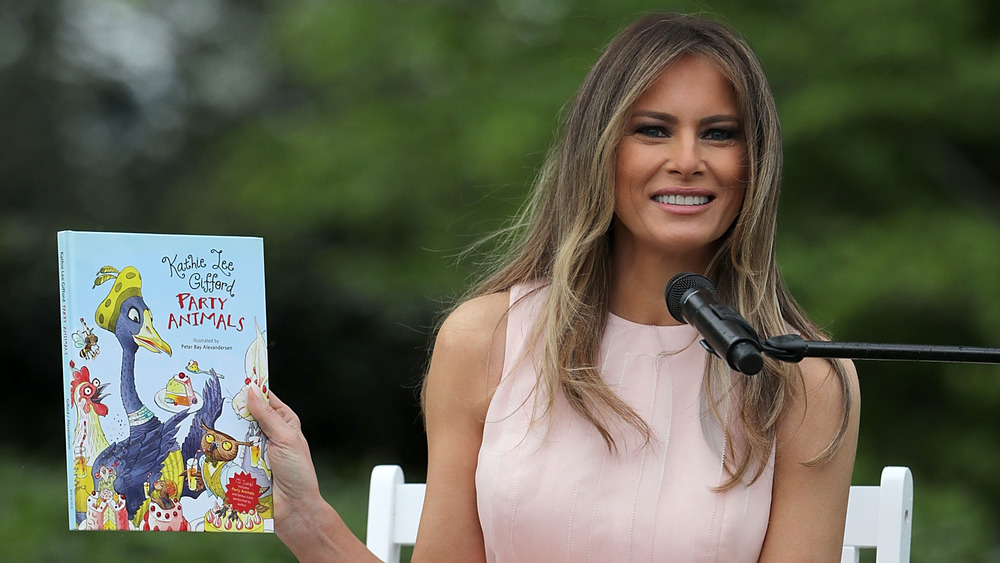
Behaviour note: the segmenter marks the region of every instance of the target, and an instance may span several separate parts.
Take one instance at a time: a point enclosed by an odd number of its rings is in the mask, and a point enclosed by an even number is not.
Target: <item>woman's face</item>
[[[706,59],[692,55],[685,55],[669,66],[632,107],[625,135],[619,143],[617,154],[615,220],[615,252],[651,252],[670,255],[673,259],[698,260],[698,267],[707,266],[719,240],[733,223],[742,205],[746,181],[746,151],[735,93],[727,79]]]

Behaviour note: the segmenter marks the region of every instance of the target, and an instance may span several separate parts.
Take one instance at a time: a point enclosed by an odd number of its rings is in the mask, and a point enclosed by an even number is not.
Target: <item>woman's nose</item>
[[[701,148],[695,135],[682,134],[677,136],[669,146],[664,165],[670,173],[678,174],[684,177],[696,176],[705,172],[705,164]]]

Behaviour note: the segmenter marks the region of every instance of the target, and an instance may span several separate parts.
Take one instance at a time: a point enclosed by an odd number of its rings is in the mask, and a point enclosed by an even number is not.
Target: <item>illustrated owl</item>
[[[233,461],[237,456],[239,445],[250,446],[251,444],[247,442],[239,441],[227,434],[218,430],[209,427],[203,423],[201,425],[204,432],[201,442],[201,450],[206,457],[207,461],[217,462],[215,463]]]
[[[200,466],[200,475],[205,487],[215,496],[221,499],[225,499],[225,488],[228,481],[240,468],[237,464],[231,463],[236,459],[239,445],[250,446],[247,442],[240,441],[225,433],[209,427],[202,422],[203,433],[200,446],[203,457]]]

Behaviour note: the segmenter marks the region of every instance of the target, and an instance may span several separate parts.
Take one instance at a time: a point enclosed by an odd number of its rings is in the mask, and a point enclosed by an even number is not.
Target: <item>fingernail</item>
[[[258,387],[254,385],[253,387],[252,385],[252,392],[258,397],[262,399],[267,403],[267,399],[262,390]]]

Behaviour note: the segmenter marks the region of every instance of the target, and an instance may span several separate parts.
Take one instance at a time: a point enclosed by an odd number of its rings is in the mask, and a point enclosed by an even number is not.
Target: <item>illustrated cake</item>
[[[190,378],[183,372],[179,372],[170,379],[166,386],[164,399],[167,403],[179,406],[189,406],[197,402],[197,398],[194,391]]]
[[[144,518],[143,524],[141,529],[145,530],[162,531],[184,531],[188,530],[188,524],[183,515],[182,506],[178,503],[174,503],[168,508],[164,508],[155,503],[149,503],[149,509]]]
[[[126,530],[130,529],[124,497],[116,495],[111,495],[94,491],[87,497],[87,506],[85,520],[80,524],[80,529],[95,530]]]

